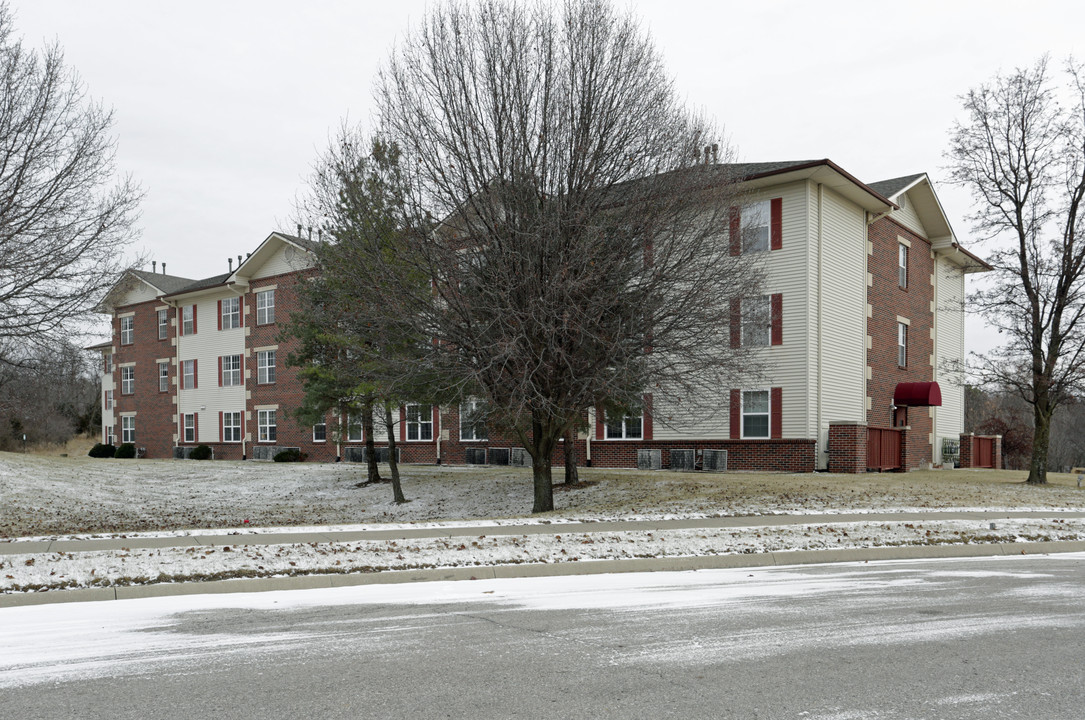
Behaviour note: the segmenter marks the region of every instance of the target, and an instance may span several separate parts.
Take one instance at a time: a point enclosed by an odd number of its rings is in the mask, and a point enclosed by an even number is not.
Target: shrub
[[[125,459],[136,458],[136,446],[132,443],[124,443],[117,447],[114,457]]]
[[[307,458],[307,454],[302,452],[296,448],[290,448],[276,453],[273,457],[274,462],[299,462],[303,461]]]
[[[96,443],[88,453],[89,457],[96,458],[113,458],[116,454],[116,448],[111,444]]]
[[[189,455],[189,459],[200,460],[208,460],[212,458],[213,454],[212,450],[208,445],[202,444],[194,448]]]

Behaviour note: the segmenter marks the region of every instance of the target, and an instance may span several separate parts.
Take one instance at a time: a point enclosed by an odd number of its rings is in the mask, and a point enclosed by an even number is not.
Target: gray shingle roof
[[[168,294],[173,295],[195,291],[224,284],[227,279],[232,275],[232,271],[196,281],[190,281],[187,285]]]
[[[166,294],[176,292],[186,286],[192,284],[194,280],[187,278],[142,270],[130,270],[132,274]]]
[[[906,176],[870,183],[869,182],[868,186],[885,197],[889,198],[910,185],[920,178],[924,177],[925,172]]]

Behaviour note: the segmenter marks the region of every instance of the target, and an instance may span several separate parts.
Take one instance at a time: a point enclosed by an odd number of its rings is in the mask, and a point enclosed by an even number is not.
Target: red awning
[[[896,387],[893,399],[894,404],[898,406],[924,407],[931,406],[941,406],[942,402],[940,388],[937,382],[912,382],[908,383],[899,383]]]

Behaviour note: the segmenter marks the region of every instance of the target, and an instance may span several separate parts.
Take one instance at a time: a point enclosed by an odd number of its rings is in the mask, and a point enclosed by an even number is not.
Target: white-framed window
[[[898,366],[902,368],[907,367],[908,324],[902,322],[898,322]]]
[[[259,351],[257,354],[258,376],[257,380],[258,384],[271,384],[276,382],[276,350],[269,350],[267,351]]]
[[[259,442],[275,442],[277,438],[276,423],[276,410],[258,410],[258,422]]]
[[[225,330],[237,328],[241,327],[240,297],[232,297],[221,300],[221,329]]]
[[[643,435],[643,418],[641,414],[636,415],[607,412],[605,416],[605,439],[641,439]]]
[[[195,305],[182,306],[182,335],[191,335],[196,333],[196,326]]]
[[[103,365],[105,374],[111,374],[113,370],[113,356],[111,352],[103,354]]]
[[[169,388],[169,367],[168,362],[158,362],[157,364],[158,368],[159,392],[168,392]]]
[[[106,426],[104,429],[104,440],[105,444],[114,445],[115,443],[114,426]]]
[[[256,292],[256,319],[257,325],[271,324],[275,322],[275,293],[274,289],[267,290]]]
[[[130,395],[134,394],[134,366],[125,366],[120,368],[121,382],[121,395]]]
[[[196,418],[195,414],[183,414],[183,441],[187,443],[192,443],[196,441]]]
[[[347,442],[361,442],[363,439],[363,426],[361,416],[355,413],[348,413],[347,420]]]
[[[121,345],[131,345],[134,341],[134,316],[131,315],[120,318],[120,341]]]
[[[220,357],[222,376],[222,380],[221,384],[225,387],[241,385],[241,355],[229,355]]]
[[[322,421],[313,425],[313,442],[326,442],[327,433],[326,422]]]
[[[225,412],[222,414],[223,432],[223,442],[241,442],[241,412]]]
[[[770,438],[770,390],[750,390],[741,392],[741,406],[742,438]]]
[[[466,441],[483,441],[488,439],[488,429],[486,425],[486,415],[484,407],[480,400],[472,399],[461,404],[459,409],[460,425],[460,439]]]
[[[196,376],[197,360],[186,360],[182,361],[182,389],[193,389],[197,387],[197,380]]]
[[[433,439],[433,410],[432,405],[408,404],[406,408],[406,440],[411,441],[427,441]]]
[[[758,296],[754,297],[743,298],[741,302],[741,346],[746,347],[762,347],[771,345],[771,296]]]
[[[135,416],[122,416],[121,419],[122,434],[121,439],[123,443],[135,443]]]
[[[771,205],[769,200],[752,203],[742,209],[742,253],[759,252],[768,252],[770,247],[771,221]]]
[[[104,409],[108,410],[112,409],[113,405],[114,395],[113,396],[114,390],[106,390],[104,393]]]
[[[908,287],[908,247],[901,242],[898,246],[898,280],[900,288],[905,289]]]
[[[164,309],[159,309],[157,313],[158,339],[163,340],[168,339],[169,335],[169,326],[168,311]]]

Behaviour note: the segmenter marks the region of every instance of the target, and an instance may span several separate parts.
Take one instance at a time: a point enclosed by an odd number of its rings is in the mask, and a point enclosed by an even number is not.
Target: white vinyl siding
[[[252,279],[267,278],[304,269],[310,267],[312,263],[309,255],[301,249],[287,243],[280,243],[280,245],[267,261],[266,261],[250,275]]]
[[[246,361],[245,332],[216,332],[219,315],[218,300],[227,296],[224,292],[220,295],[211,294],[200,298],[196,304],[197,334],[178,337],[177,342],[177,354],[180,358],[197,359],[197,370],[204,376],[198,379],[197,387],[177,394],[177,414],[199,413],[203,421],[200,430],[200,441],[207,443],[224,441],[240,443],[240,418],[237,426],[239,435],[238,440],[225,440],[220,437],[219,413],[231,413],[246,405],[245,366],[254,367]],[[220,387],[218,381],[218,361],[221,356],[238,356],[241,360],[240,374],[241,385]],[[250,433],[255,434],[255,416],[251,416],[249,425]]]
[[[934,462],[941,462],[941,442],[943,438],[958,440],[964,428],[964,388],[946,367],[947,362],[964,359],[965,326],[963,302],[965,295],[965,278],[958,267],[940,256],[935,263],[935,300],[937,311],[935,323],[935,357],[934,376],[940,387],[943,405],[934,409]]]
[[[904,200],[902,209],[892,211],[890,217],[922,237],[927,238],[928,234],[913,206],[909,193],[904,193]],[[897,201],[901,205],[899,197]]]

